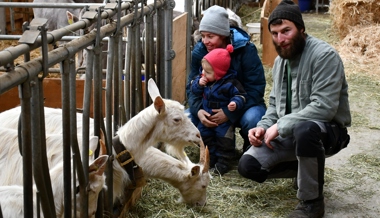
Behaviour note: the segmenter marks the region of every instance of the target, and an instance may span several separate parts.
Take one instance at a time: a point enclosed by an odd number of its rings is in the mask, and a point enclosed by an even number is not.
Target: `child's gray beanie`
[[[228,14],[225,8],[222,7],[217,5],[216,5],[209,7],[204,13],[204,15],[200,23],[199,30],[200,32],[205,31],[224,36],[230,36],[230,28]]]

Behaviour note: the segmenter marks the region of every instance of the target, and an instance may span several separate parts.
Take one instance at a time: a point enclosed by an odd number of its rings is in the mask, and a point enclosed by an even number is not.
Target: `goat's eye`
[[[181,121],[181,119],[180,118],[176,118],[173,120],[177,123]]]

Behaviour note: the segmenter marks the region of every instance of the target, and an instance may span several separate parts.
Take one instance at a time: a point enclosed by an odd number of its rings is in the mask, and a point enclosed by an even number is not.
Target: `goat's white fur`
[[[160,95],[159,91],[154,81],[151,78],[148,82],[148,91],[154,103],[133,117],[124,125],[119,129],[117,133],[120,137],[120,140],[126,148],[128,150],[135,156],[141,156],[140,152],[144,154],[148,147],[163,142],[174,146],[173,147],[178,150],[178,154],[183,154],[184,148],[186,146],[194,144],[199,144],[200,140],[200,135],[199,131],[191,121],[184,113],[184,106],[179,103],[179,102],[167,99],[163,99]],[[135,161],[139,164],[137,160]]]
[[[101,155],[89,165],[89,183],[87,191],[88,193],[88,211],[89,217],[94,217],[96,211],[99,192],[105,187],[105,177],[103,173],[108,159],[108,155]],[[0,186],[0,203],[3,215],[3,217],[10,218],[20,218],[24,217],[23,206],[23,186],[19,185],[11,185],[9,186]],[[56,213],[57,217],[64,217],[64,193],[63,170],[63,161],[50,170],[51,181],[54,199]],[[76,193],[76,199],[77,205],[72,205],[72,209],[76,208],[76,216],[80,218],[80,202],[79,193]],[[32,217],[37,217],[36,202],[33,200],[34,216]],[[35,185],[33,187],[34,200],[36,195],[37,189]],[[44,217],[42,212],[40,217]]]
[[[0,186],[9,185],[23,185],[23,180],[22,157],[19,150],[18,143],[18,131],[14,129],[4,128],[0,127],[0,165],[2,168],[0,175]],[[63,158],[63,150],[62,145],[63,143],[62,134],[46,134],[47,158],[49,169],[51,169],[58,164],[62,162]],[[90,136],[89,149],[92,151],[95,151],[98,145],[98,136]],[[78,134],[78,142],[80,149],[82,146],[81,135]],[[91,158],[89,159],[93,159],[93,152],[92,153]]]
[[[62,123],[62,109],[56,108],[44,107],[46,133],[51,134],[63,134]],[[15,129],[19,128],[18,127],[18,123],[19,117],[21,113],[21,108],[22,107],[18,106],[0,113],[0,127]],[[82,129],[83,117],[81,113],[77,113],[77,133],[82,135]],[[90,119],[90,126],[93,126],[94,119]],[[90,128],[90,135],[94,135],[93,132],[93,128]]]

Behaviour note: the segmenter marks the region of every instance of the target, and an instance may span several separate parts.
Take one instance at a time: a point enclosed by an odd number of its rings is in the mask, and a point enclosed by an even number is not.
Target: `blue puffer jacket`
[[[230,102],[232,101],[236,102],[237,109],[232,113],[236,113],[243,109],[246,97],[246,93],[243,88],[239,81],[235,79],[237,73],[235,71],[229,70],[225,76],[219,80],[214,82],[210,82],[205,86],[200,86],[199,82],[201,75],[197,76],[192,83],[191,88],[192,93],[198,96],[203,96],[203,101],[202,108],[206,110],[208,113],[213,114],[212,109],[216,109],[223,108],[227,107]]]
[[[231,113],[226,107],[222,108],[224,112],[231,122],[235,123],[240,120],[241,117],[248,108],[257,105],[264,105],[264,95],[266,83],[263,66],[257,52],[257,50],[254,44],[250,42],[250,37],[244,30],[235,27],[231,27],[231,42],[235,50],[231,54],[231,66],[229,68],[237,72],[237,79],[239,80],[247,94],[247,98],[243,110],[241,110],[237,113]],[[197,113],[202,107],[202,97],[193,94],[190,89],[192,81],[199,75],[198,71],[201,66],[201,60],[208,52],[201,40],[194,46],[192,53],[191,71],[187,78],[186,93],[188,102],[192,116],[197,117]]]

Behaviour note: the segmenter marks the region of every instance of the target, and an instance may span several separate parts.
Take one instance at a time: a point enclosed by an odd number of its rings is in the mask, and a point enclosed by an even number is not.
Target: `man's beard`
[[[302,32],[298,31],[294,38],[292,38],[290,42],[290,46],[288,49],[284,49],[273,41],[273,43],[278,54],[281,58],[286,59],[292,59],[296,57],[297,55],[301,54],[304,48],[306,43],[305,39],[301,33]]]

